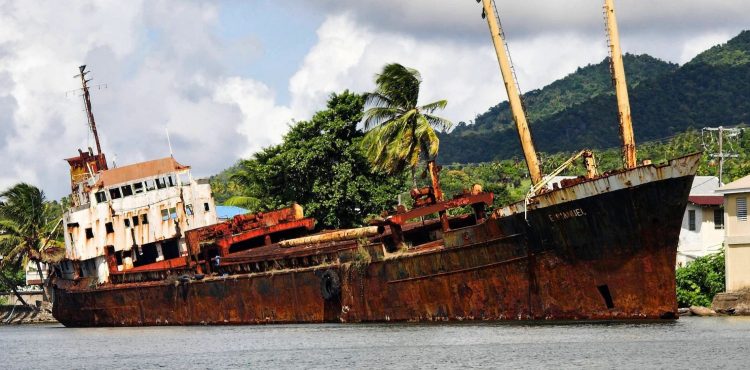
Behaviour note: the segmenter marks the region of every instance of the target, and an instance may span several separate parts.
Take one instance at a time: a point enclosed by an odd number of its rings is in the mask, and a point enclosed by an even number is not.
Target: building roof
[[[704,195],[716,195],[716,189],[720,187],[719,180],[717,176],[695,176],[691,187],[690,194],[691,196]]]
[[[216,214],[219,219],[230,219],[238,215],[245,214],[249,212],[248,210],[240,207],[232,206],[216,206]]]
[[[750,175],[748,175],[728,184],[725,185],[717,189],[717,193],[728,194],[735,193],[739,193],[750,192]]]
[[[108,186],[120,184],[135,180],[156,176],[190,168],[189,166],[184,166],[180,164],[172,157],[168,157],[149,161],[132,164],[103,171],[99,173],[99,182],[104,186]]]
[[[690,195],[688,201],[696,205],[703,206],[712,206],[723,205],[723,195]]]

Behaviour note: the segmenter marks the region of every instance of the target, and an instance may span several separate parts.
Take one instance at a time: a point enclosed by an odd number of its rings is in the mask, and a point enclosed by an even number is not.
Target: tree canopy
[[[61,207],[55,202],[48,202],[43,191],[36,187],[25,183],[19,183],[0,193],[0,254],[4,256],[0,264],[0,279],[8,288],[15,290],[15,285],[20,285],[18,279],[27,264],[32,261],[37,264],[38,271],[42,271],[39,262],[57,262],[63,257],[64,249],[52,233],[58,225],[62,211]]]
[[[397,202],[396,196],[404,187],[404,178],[400,176],[387,176],[373,172],[361,149],[361,144],[364,134],[357,126],[362,120],[364,97],[347,91],[329,96],[326,109],[318,112],[308,121],[294,122],[281,144],[264,149],[252,158],[241,161],[236,167],[229,180],[241,189],[239,194],[227,200],[227,204],[244,206],[253,211],[268,210],[295,202],[304,206],[306,215],[317,218],[320,227],[329,228],[350,227],[360,225],[367,216],[392,208]]]
[[[434,160],[438,153],[439,139],[434,128],[446,130],[453,126],[449,120],[431,114],[437,110],[445,108],[447,101],[441,100],[420,106],[418,104],[421,81],[421,76],[417,70],[405,67],[397,63],[385,65],[382,72],[375,77],[376,87],[374,92],[365,94],[366,102],[369,107],[364,114],[364,127],[368,131],[363,142],[367,157],[375,170],[388,174],[397,174],[408,168],[415,169],[420,160],[428,161]]]

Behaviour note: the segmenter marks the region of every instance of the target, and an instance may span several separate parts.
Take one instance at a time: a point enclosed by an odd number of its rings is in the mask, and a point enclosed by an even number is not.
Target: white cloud
[[[318,31],[319,40],[306,57],[302,66],[289,82],[293,100],[292,106],[296,116],[308,116],[323,105],[329,94],[348,88],[358,92],[371,91],[374,87],[374,76],[387,63],[397,62],[419,70],[423,79],[420,104],[446,98],[449,103],[442,115],[456,123],[462,120],[470,120],[506,97],[495,54],[488,35],[484,45],[466,44],[453,40],[418,39],[410,35],[382,31],[356,23],[350,13],[328,17]],[[521,87],[526,91],[541,87],[574,71],[576,67],[601,60],[607,55],[606,43],[588,39],[583,39],[570,34],[544,34],[523,43],[511,43],[510,47],[516,66]]]
[[[122,164],[168,155],[164,128],[168,126],[177,159],[192,166],[197,176],[211,175],[262,147],[279,142],[291,119],[305,120],[322,107],[331,93],[349,89],[358,93],[374,89],[373,77],[386,63],[397,62],[418,69],[423,76],[422,103],[446,98],[450,103],[442,115],[456,122],[470,119],[506,97],[480,6],[471,0],[433,1],[368,0],[354,1],[313,0],[304,4],[327,15],[317,31],[317,39],[286,86],[271,86],[234,74],[249,59],[264,58],[264,48],[282,48],[286,45],[261,45],[253,35],[226,40],[218,31],[221,21],[219,6],[234,6],[231,2],[218,5],[204,2],[144,1],[13,2],[0,0],[0,189],[20,180],[39,184],[54,198],[67,194],[67,166],[61,159],[76,155],[76,149],[92,146],[79,96],[65,96],[65,92],[80,87],[73,77],[81,63],[89,64],[95,84],[106,83],[108,88],[92,92],[94,109],[105,152]],[[599,62],[606,54],[600,2],[587,0],[498,2],[521,87],[526,91],[543,86],[585,64]],[[617,1],[624,51],[645,52],[670,61],[685,62],[707,47],[725,41],[745,27],[750,3],[740,0],[670,0],[658,1]],[[288,87],[291,101],[288,106],[278,104],[274,93]],[[290,24],[278,24],[280,30],[288,31]]]
[[[216,101],[229,104],[236,104],[242,112],[242,123],[238,131],[247,138],[249,145],[242,154],[243,157],[248,157],[252,154],[269,145],[278,143],[283,135],[288,129],[288,125],[293,118],[291,108],[276,105],[271,88],[259,82],[235,77],[227,80],[217,90],[215,97]]]
[[[233,76],[227,72],[231,57],[243,54],[233,50],[236,42],[224,43],[217,34],[218,10],[213,4],[178,2],[127,2],[84,1],[71,4],[50,1],[46,2],[0,2],[0,84],[0,188],[19,181],[31,182],[44,188],[51,197],[57,198],[68,193],[67,164],[61,159],[77,155],[76,149],[95,145],[88,132],[80,96],[64,93],[81,86],[73,77],[79,64],[88,63],[94,85],[105,82],[108,88],[92,90],[93,107],[104,152],[121,165],[168,155],[165,127],[169,128],[176,159],[192,166],[196,176],[211,175],[230,165],[251,149],[278,142],[290,117],[289,108],[275,107],[268,87],[254,81]]]
[[[420,103],[425,103],[440,99],[449,99],[448,107],[441,115],[453,120],[467,119],[483,111],[501,98],[502,87],[490,45],[478,48],[451,42],[440,42],[433,40],[421,40],[399,34],[379,32],[359,25],[347,14],[328,17],[318,31],[319,40],[306,57],[302,66],[289,82],[293,98],[292,106],[296,116],[308,116],[323,105],[329,95],[347,89],[357,92],[371,91],[374,87],[374,76],[387,63],[397,62],[419,70],[423,79]]]

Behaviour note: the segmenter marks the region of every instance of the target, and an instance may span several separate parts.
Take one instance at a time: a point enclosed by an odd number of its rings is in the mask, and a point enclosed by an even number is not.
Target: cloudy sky
[[[305,120],[323,106],[328,94],[346,89],[361,92],[373,89],[373,77],[386,62],[398,62],[418,69],[423,76],[422,102],[445,98],[450,102],[443,115],[455,122],[468,121],[505,97],[487,28],[480,16],[482,7],[473,0],[404,0],[170,1],[0,1],[0,190],[22,180],[42,187],[52,199],[68,193],[67,166],[63,159],[76,155],[78,148],[93,146],[75,76],[81,63],[89,66],[95,88],[92,92],[94,112],[105,153],[121,165],[169,155],[165,127],[169,130],[176,159],[193,167],[194,176],[211,175],[265,146],[279,142],[293,120]],[[496,0],[523,91],[539,88],[569,73],[579,66],[599,61],[607,55],[600,0]],[[750,1],[744,0],[620,0],[616,2],[624,51],[645,54],[682,64],[700,52],[749,28]]]

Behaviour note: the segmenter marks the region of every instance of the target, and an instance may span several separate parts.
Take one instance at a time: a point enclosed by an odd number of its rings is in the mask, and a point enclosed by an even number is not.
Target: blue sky
[[[278,88],[275,93],[279,104],[289,104],[290,95],[286,86],[294,73],[299,69],[301,61],[316,41],[316,30],[324,20],[324,14],[318,9],[305,6],[293,6],[284,2],[263,0],[261,1],[235,1],[226,3],[220,8],[218,30],[218,37],[227,40],[240,40],[252,37],[259,43],[260,53],[251,58],[232,60],[230,72],[239,76],[252,78]]]
[[[94,84],[107,83],[107,89],[93,91],[92,102],[105,153],[122,165],[168,155],[164,128],[169,129],[176,159],[193,167],[194,177],[210,176],[267,146],[280,142],[291,122],[309,119],[316,110],[322,109],[329,94],[347,89],[360,93],[373,89],[373,77],[385,63],[398,62],[419,70],[424,80],[420,98],[423,103],[446,98],[449,106],[440,114],[454,122],[469,121],[506,97],[480,5],[472,0],[357,0],[218,1],[134,0],[21,1],[0,0],[0,159],[0,190],[22,180],[42,187],[54,199],[68,193],[67,165],[61,159],[76,155],[77,149],[92,146],[80,98],[64,94],[81,86],[72,77],[80,64],[88,64]],[[600,0],[496,0],[522,89],[539,88],[574,71],[577,67],[601,61],[607,55]],[[629,0],[616,1],[624,52],[649,54],[668,61],[684,63],[706,48],[725,41],[749,26],[750,3],[745,0]]]

